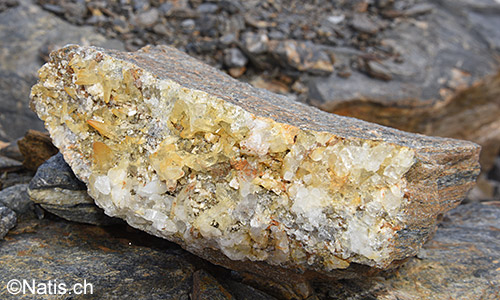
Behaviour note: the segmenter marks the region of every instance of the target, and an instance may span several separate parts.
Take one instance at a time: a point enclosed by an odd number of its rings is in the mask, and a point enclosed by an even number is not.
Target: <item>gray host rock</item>
[[[11,229],[16,225],[17,217],[16,219],[16,214],[9,208],[0,204],[0,239],[3,239],[10,229]]]
[[[29,218],[34,216],[34,205],[27,193],[28,184],[16,184],[16,185],[6,188],[0,191],[0,203],[14,211],[19,218]]]
[[[38,168],[37,172],[30,183],[28,192],[33,201],[48,211],[67,220],[84,223],[100,225],[106,225],[115,223],[118,221],[105,215],[101,209],[95,205],[94,201],[88,194],[85,184],[78,180],[71,169],[64,160],[62,154],[57,154],[48,160]]]

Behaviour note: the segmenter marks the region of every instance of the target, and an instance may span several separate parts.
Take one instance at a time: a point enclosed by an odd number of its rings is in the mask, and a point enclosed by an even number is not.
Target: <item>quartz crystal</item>
[[[479,171],[478,159],[479,147],[469,142],[411,134],[350,118],[333,115],[237,81],[175,49],[166,46],[150,47],[131,53],[71,45],[52,53],[50,61],[39,70],[39,81],[32,89],[32,108],[44,122],[54,142],[78,177],[87,184],[89,194],[108,215],[124,219],[132,226],[177,243],[196,254],[211,260],[210,253],[218,253],[232,261],[260,261],[300,272],[307,270],[327,274],[335,269],[346,269],[353,263],[386,269],[393,262],[414,255],[435,230],[437,216],[457,205],[472,186]]]

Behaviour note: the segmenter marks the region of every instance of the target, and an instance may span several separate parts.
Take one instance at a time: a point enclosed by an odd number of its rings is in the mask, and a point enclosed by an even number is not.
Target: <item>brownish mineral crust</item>
[[[470,142],[412,134],[350,118],[333,115],[237,81],[175,49],[164,46],[143,48],[133,54],[89,47],[69,46],[51,53],[51,60],[39,70],[40,81],[32,88],[32,107],[44,122],[54,142],[78,177],[87,184],[89,193],[108,215],[120,217],[133,226],[178,243],[188,250],[213,262],[237,269],[245,268],[251,273],[280,277],[280,271],[289,269],[297,276],[310,273],[341,277],[352,273],[338,269],[366,270],[370,267],[388,268],[395,262],[414,255],[436,229],[436,217],[457,205],[472,186],[479,171],[478,158],[480,147]]]

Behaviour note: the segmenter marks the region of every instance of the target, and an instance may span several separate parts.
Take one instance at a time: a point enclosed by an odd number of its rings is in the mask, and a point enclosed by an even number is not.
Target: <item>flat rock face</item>
[[[36,71],[44,62],[41,56],[47,56],[47,49],[54,49],[70,43],[85,43],[119,49],[123,49],[123,44],[116,40],[109,40],[100,34],[96,33],[92,27],[86,26],[78,27],[64,21],[34,4],[32,0],[21,0],[15,5],[0,12],[0,67],[0,104],[2,108],[0,115],[0,139],[11,141],[23,136],[28,129],[34,129],[43,130],[43,125],[28,107],[30,87],[36,82]]]
[[[27,278],[46,283],[50,280],[62,281],[69,287],[76,283],[86,282],[92,284],[92,290],[88,287],[86,295],[71,295],[76,299],[127,299],[131,297],[139,299],[187,299],[191,289],[191,277],[195,266],[173,250],[160,250],[152,249],[135,244],[137,240],[130,240],[124,237],[118,237],[100,227],[64,222],[57,222],[46,220],[37,220],[21,224],[1,242],[0,258],[3,262],[0,267],[0,281],[5,285],[12,279]],[[0,291],[1,299],[33,299],[34,295],[29,292],[13,296],[4,287]]]
[[[172,48],[166,47],[147,47],[133,54],[88,47],[69,46],[51,54],[51,60],[39,72],[40,82],[32,88],[32,107],[44,122],[53,140],[77,176],[87,184],[89,193],[108,215],[120,217],[133,226],[178,243],[195,254],[234,269],[242,268],[270,276],[288,268],[331,276],[341,276],[333,270],[347,268],[353,263],[387,269],[393,262],[414,255],[435,229],[437,216],[457,205],[473,184],[479,170],[478,160],[479,146],[469,142],[410,134],[357,120],[326,113],[240,82]]]
[[[324,110],[342,115],[354,117],[411,132],[470,140],[482,145],[481,164],[484,170],[489,170],[500,149],[500,66],[496,57],[500,52],[500,40],[498,30],[493,33],[492,28],[500,28],[500,2],[487,0],[477,1],[460,0],[428,1],[417,1],[422,15],[416,19],[405,18],[404,14],[395,20],[395,25],[378,34],[381,47],[385,47],[398,55],[370,55],[369,51],[346,51],[340,47],[330,49],[336,56],[336,65],[358,66],[348,79],[339,74],[333,74],[329,77],[314,78],[309,81],[309,98],[312,104]]]
[[[232,277],[229,271],[209,264],[181,249],[176,245],[135,230],[122,224],[104,228],[91,225],[45,219],[23,221],[0,242],[0,285],[0,299],[39,299],[41,294],[35,295],[29,292],[11,295],[6,288],[7,284],[11,279],[24,278],[33,279],[40,283],[46,283],[50,280],[65,284],[70,287],[74,284],[86,282],[92,284],[92,295],[88,287],[86,295],[66,294],[61,298],[84,299],[129,299],[133,298],[149,300],[172,299],[187,300],[196,295],[210,297],[221,293],[226,297],[218,299],[265,299],[271,300],[276,299]],[[194,287],[193,280],[196,275],[198,284]],[[0,217],[4,217],[3,206],[0,210]],[[4,229],[1,222],[5,219],[0,219],[0,230]],[[54,293],[46,298],[54,297]]]

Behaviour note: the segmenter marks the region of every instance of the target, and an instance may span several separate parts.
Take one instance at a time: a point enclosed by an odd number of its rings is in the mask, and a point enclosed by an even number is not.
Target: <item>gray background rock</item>
[[[16,219],[16,214],[10,209],[0,204],[0,239],[3,239],[10,229],[11,229],[16,225],[17,217]]]
[[[399,54],[403,61],[398,61],[393,58],[379,60],[386,75],[393,80],[386,82],[382,81],[375,75],[356,71],[347,79],[343,79],[334,74],[326,78],[312,78],[309,82],[310,92],[309,97],[314,104],[324,109],[328,110],[342,102],[354,100],[367,100],[387,105],[394,103],[405,104],[405,100],[421,101],[430,100],[446,101],[440,94],[442,88],[457,89],[457,82],[469,85],[485,76],[494,74],[498,69],[499,65],[494,53],[499,53],[500,49],[491,43],[487,43],[483,35],[493,39],[495,35],[483,30],[482,26],[491,27],[500,21],[490,22],[486,17],[491,15],[498,19],[500,4],[493,1],[464,1],[443,0],[437,2],[431,14],[426,15],[422,20],[407,20],[403,18],[391,27],[379,33],[378,37],[386,47]],[[335,68],[341,65],[349,65],[360,57],[369,56],[369,53],[353,51],[348,53],[341,47],[324,47],[336,56]],[[459,78],[454,77],[453,70],[458,70],[464,74],[456,73]],[[484,9],[477,8],[483,3]],[[500,37],[495,41],[500,43]]]
[[[0,203],[14,211],[18,217],[28,217],[33,216],[34,207],[33,203],[29,197],[27,192],[28,184],[18,184],[13,186],[6,188],[0,191]]]
[[[62,188],[72,190],[86,190],[86,187],[84,183],[77,179],[70,167],[65,161],[62,154],[59,153],[49,159],[39,167],[29,186],[30,190],[39,189]]]
[[[0,13],[0,136],[0,140],[10,141],[24,135],[27,129],[44,130],[42,123],[30,109],[28,105],[31,86],[36,82],[37,71],[43,63],[42,57],[48,50],[58,48],[70,43],[87,44],[107,47],[108,48],[123,49],[123,44],[116,40],[109,40],[88,26],[77,27],[66,22],[54,15],[33,4],[33,0],[20,0],[18,6],[7,9]]]
[[[42,208],[58,216],[70,221],[99,225],[104,225],[115,224],[121,220],[106,216],[101,208],[97,207],[92,198],[88,195],[86,186],[82,181],[78,180],[69,166],[64,160],[62,154],[58,153],[49,159],[39,167],[35,175],[29,184],[28,193],[35,203],[40,204]]]
[[[6,284],[12,279],[35,279],[38,283],[56,279],[69,285],[86,281],[93,285],[93,295],[65,295],[57,299],[135,299],[148,300],[171,299],[189,299],[191,294],[207,294],[214,290],[223,289],[229,292],[228,299],[274,299],[264,293],[231,279],[227,271],[204,262],[181,249],[176,245],[121,225],[104,229],[99,227],[62,221],[44,220],[31,220],[18,225],[9,235],[9,239],[0,242],[0,299],[34,299],[32,294],[12,296],[6,289]],[[221,285],[216,281],[200,287],[201,290],[193,291],[192,274],[201,268],[206,269],[220,278]],[[246,297],[232,297],[233,288],[238,290],[233,294],[238,295],[244,292]]]

